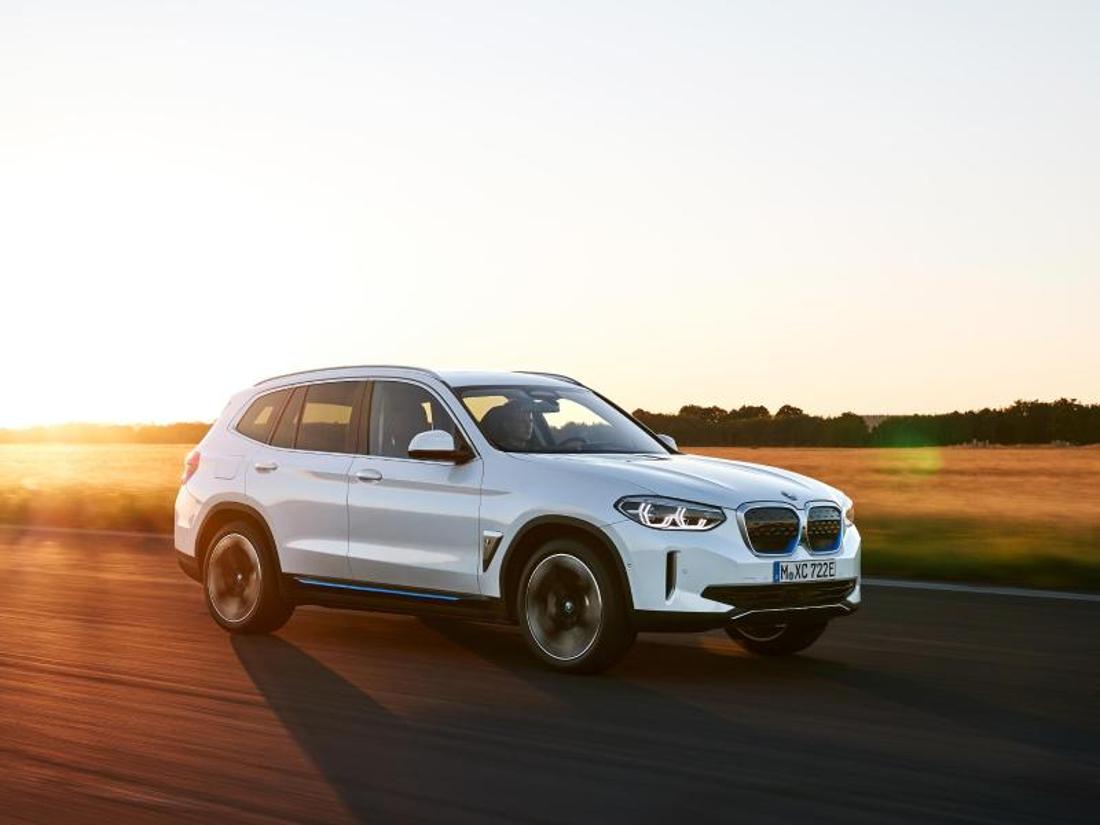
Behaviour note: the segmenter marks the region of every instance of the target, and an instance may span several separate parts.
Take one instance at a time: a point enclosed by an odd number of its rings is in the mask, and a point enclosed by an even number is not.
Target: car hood
[[[630,494],[630,485],[660,495],[732,508],[751,501],[788,501],[799,506],[809,500],[829,499],[846,507],[848,502],[847,497],[837,489],[808,477],[788,471],[763,465],[694,455],[604,454],[521,454],[523,460],[550,464],[559,469],[568,469],[586,473],[597,472],[623,485],[623,494]]]

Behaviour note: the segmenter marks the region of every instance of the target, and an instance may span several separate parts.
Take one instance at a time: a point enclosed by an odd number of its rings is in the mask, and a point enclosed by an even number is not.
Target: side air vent
[[[501,542],[503,535],[501,532],[492,530],[483,530],[482,549],[482,570],[487,571]]]
[[[666,600],[670,600],[675,592],[677,584],[677,575],[679,556],[679,551],[669,551],[666,556]]]

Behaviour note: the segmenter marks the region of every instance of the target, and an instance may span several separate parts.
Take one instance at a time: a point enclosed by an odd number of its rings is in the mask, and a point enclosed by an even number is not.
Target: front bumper
[[[845,528],[839,549],[829,553],[811,553],[802,545],[788,555],[757,555],[748,548],[733,517],[713,530],[695,533],[654,530],[625,519],[604,528],[617,546],[626,565],[638,627],[656,624],[684,625],[687,630],[694,624],[715,627],[742,620],[764,609],[792,611],[804,608],[805,614],[828,618],[854,613],[860,603],[860,534],[855,526]],[[774,584],[774,562],[816,561],[829,559],[836,562],[835,582],[851,581],[852,587],[825,604],[807,604],[796,598],[800,584]],[[746,604],[738,605],[737,594],[740,586],[746,586],[744,594],[765,588],[779,595],[769,604],[760,604],[758,599],[746,599]]]
[[[859,604],[843,603],[796,608],[741,611],[732,610],[726,613],[689,613],[679,612],[634,610],[633,621],[635,629],[642,632],[697,632],[739,625],[768,624],[787,624],[805,621],[826,621],[836,618],[850,615],[859,609]]]

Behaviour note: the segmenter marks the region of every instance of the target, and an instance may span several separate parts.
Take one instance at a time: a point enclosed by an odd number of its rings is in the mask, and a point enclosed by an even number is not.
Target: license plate
[[[773,562],[773,582],[777,583],[815,581],[833,579],[837,576],[835,559],[830,560],[781,562],[777,561]]]

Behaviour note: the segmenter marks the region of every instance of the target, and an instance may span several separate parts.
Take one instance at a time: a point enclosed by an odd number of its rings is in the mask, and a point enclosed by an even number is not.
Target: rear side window
[[[237,425],[236,430],[244,435],[257,441],[266,442],[270,436],[281,409],[290,393],[289,388],[261,395],[250,406]]]
[[[363,388],[362,382],[336,382],[311,385],[307,390],[297,429],[296,448],[302,450],[341,453],[354,453],[354,440],[352,423],[354,410]]]

